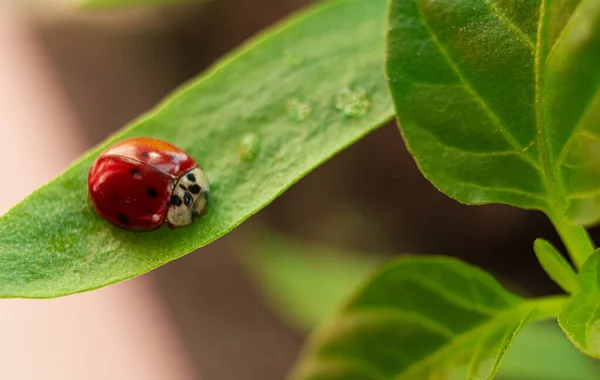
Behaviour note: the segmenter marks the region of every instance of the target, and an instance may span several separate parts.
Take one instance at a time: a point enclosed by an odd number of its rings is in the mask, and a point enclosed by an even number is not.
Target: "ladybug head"
[[[205,174],[199,167],[190,170],[180,177],[176,183],[169,202],[169,207],[167,215],[167,223],[170,228],[174,228],[189,225],[196,216],[204,214],[206,210],[209,190],[209,185],[208,180]]]

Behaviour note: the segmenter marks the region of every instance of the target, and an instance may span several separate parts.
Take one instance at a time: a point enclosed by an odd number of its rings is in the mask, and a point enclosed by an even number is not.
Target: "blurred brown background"
[[[288,370],[304,339],[301,334],[285,326],[267,307],[233,254],[235,243],[252,232],[252,225],[267,225],[276,230],[369,252],[448,254],[459,257],[490,271],[532,296],[559,292],[536,263],[532,247],[535,237],[544,237],[559,245],[552,227],[543,215],[499,205],[472,207],[461,205],[438,192],[421,175],[406,150],[396,125],[388,124],[322,166],[237,230],[216,243],[152,272],[201,377],[210,380],[280,380]],[[307,3],[303,0],[215,0],[208,3],[156,9],[140,9],[98,14],[66,13],[49,17],[34,11],[32,31],[52,64],[90,144],[96,143],[154,105],[175,87],[198,73],[246,39]]]

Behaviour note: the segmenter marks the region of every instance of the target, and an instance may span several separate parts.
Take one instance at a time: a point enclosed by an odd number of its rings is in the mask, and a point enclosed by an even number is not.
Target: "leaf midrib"
[[[517,335],[522,329],[531,315],[531,310],[530,310],[521,317],[519,323],[509,336],[511,337],[503,336],[502,343],[499,349],[501,354],[496,357],[492,371],[488,376],[487,379],[494,379],[499,369],[501,364],[506,356],[508,349],[514,341]],[[475,351],[472,353],[468,369],[466,380],[477,380],[481,354],[482,353],[487,336],[483,336],[480,340]]]
[[[467,310],[489,316],[494,315],[499,311],[497,309],[489,308],[463,297],[460,297],[450,291],[427,278],[417,273],[419,272],[415,272],[408,275],[404,280],[406,282],[411,282],[420,286],[423,288],[428,290],[435,294],[437,294],[447,301]],[[518,297],[514,300],[509,300],[503,299],[503,301],[510,302],[510,301],[519,302]],[[469,285],[472,292],[473,285]]]
[[[552,162],[549,147],[546,139],[547,131],[544,124],[543,109],[542,110],[543,98],[542,90],[543,82],[543,69],[546,63],[543,59],[543,41],[545,41],[546,17],[546,8],[547,0],[542,0],[540,4],[534,63],[535,63],[535,100],[534,104],[536,119],[536,137],[538,148],[538,160],[539,166],[542,172],[542,180],[550,198],[549,207],[553,208],[552,212],[556,218],[561,213],[560,200],[565,198],[560,196],[564,191],[558,183],[554,172],[552,168]]]
[[[545,128],[542,108],[543,100],[543,69],[547,68],[549,61],[554,54],[557,48],[565,38],[566,33],[570,30],[574,22],[574,15],[576,15],[584,2],[581,0],[575,8],[546,55],[542,54],[543,43],[547,37],[544,33],[546,26],[546,14],[547,5],[549,0],[542,0],[540,4],[540,9],[535,58],[536,96],[535,106],[536,110],[536,118],[537,138],[542,171],[545,173],[544,178],[545,185],[550,192],[551,203],[550,206],[554,208],[554,217],[559,217],[562,213],[561,200],[570,199],[565,188],[559,168],[563,163],[576,136],[580,134],[582,128],[581,124],[594,100],[600,93],[600,87],[590,99],[589,103],[585,108],[577,124],[553,161],[548,145],[542,139],[549,134]]]

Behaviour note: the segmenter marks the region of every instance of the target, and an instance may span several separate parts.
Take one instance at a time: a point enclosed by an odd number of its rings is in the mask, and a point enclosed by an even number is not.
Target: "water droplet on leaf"
[[[313,108],[311,104],[306,101],[302,101],[298,99],[290,99],[286,104],[286,110],[289,118],[294,121],[298,122],[302,122],[306,120],[312,113]]]
[[[343,115],[350,118],[363,116],[370,110],[371,102],[368,94],[365,89],[357,88],[344,88],[336,97],[335,107]]]
[[[260,150],[260,139],[255,133],[249,133],[243,136],[237,148],[238,157],[242,160],[246,162],[250,162],[254,160],[258,154]]]

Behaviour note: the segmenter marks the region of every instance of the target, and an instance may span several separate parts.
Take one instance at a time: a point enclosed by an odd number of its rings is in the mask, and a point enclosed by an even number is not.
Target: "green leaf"
[[[539,322],[528,325],[519,333],[505,359],[498,375],[498,380],[594,380],[599,378],[600,373],[599,368],[594,361],[584,355],[572,346],[555,321],[550,322]]]
[[[559,323],[571,341],[578,349],[591,356],[596,358],[600,358],[600,256],[600,250],[596,250],[585,263],[580,272],[578,277],[580,282],[580,290],[570,297],[560,312],[559,317]]]
[[[250,239],[242,241],[238,248],[239,257],[249,270],[272,308],[279,316],[296,328],[307,330],[330,315],[333,307],[337,307],[366,276],[379,261],[379,256],[342,250],[334,246],[304,240],[270,231],[263,230],[259,232],[253,232]],[[574,348],[555,321],[533,323],[526,326],[519,332],[502,364],[497,378],[501,380],[592,380],[598,378],[599,371],[594,362]]]
[[[534,249],[537,256],[538,260],[551,279],[568,293],[573,293],[578,289],[579,285],[576,273],[572,267],[562,255],[550,243],[543,239],[537,239],[534,244]]]
[[[251,239],[239,247],[239,257],[246,266],[271,306],[282,318],[301,330],[308,330],[333,312],[338,305],[349,296],[354,288],[382,261],[382,257],[351,252],[326,244],[306,241],[269,231],[265,232],[253,233]]]
[[[266,205],[308,172],[347,146],[387,121],[393,116],[393,108],[382,72],[383,31],[385,18],[385,0],[344,0],[322,5],[295,17],[236,52],[207,73],[178,91],[153,111],[90,152],[63,174],[36,192],[0,218],[0,297],[52,297],[94,289],[139,275],[184,255],[221,237]],[[112,142],[134,136],[151,136],[164,139],[189,152],[205,169],[211,181],[211,197],[207,215],[189,227],[173,230],[165,228],[149,233],[128,232],[112,226],[94,215],[87,205],[87,172],[100,151]]]
[[[563,301],[562,297],[525,300],[506,291],[489,275],[471,266],[450,258],[425,258],[413,257],[394,261],[376,274],[353,296],[349,303],[314,335],[291,378],[297,380],[367,380],[474,379],[492,379],[517,334],[528,322],[555,316]]]
[[[581,264],[593,249],[582,230],[563,225],[565,220],[585,224],[600,220],[600,161],[597,157],[600,144],[600,2],[593,0],[392,0],[389,15],[389,38],[387,52],[387,74],[404,137],[422,172],[438,189],[459,201],[470,204],[503,203],[523,208],[542,210],[553,220],[571,251],[576,251],[577,265]]]
[[[333,308],[338,306],[367,275],[380,260],[378,256],[342,250],[334,246],[307,241],[270,231],[252,232],[252,237],[238,247],[239,258],[247,267],[272,308],[282,318],[296,328],[307,330],[330,315]],[[502,364],[497,378],[501,380],[592,380],[598,378],[599,370],[595,363],[572,346],[556,321],[528,324],[519,332]],[[536,246],[543,244],[536,241]]]

